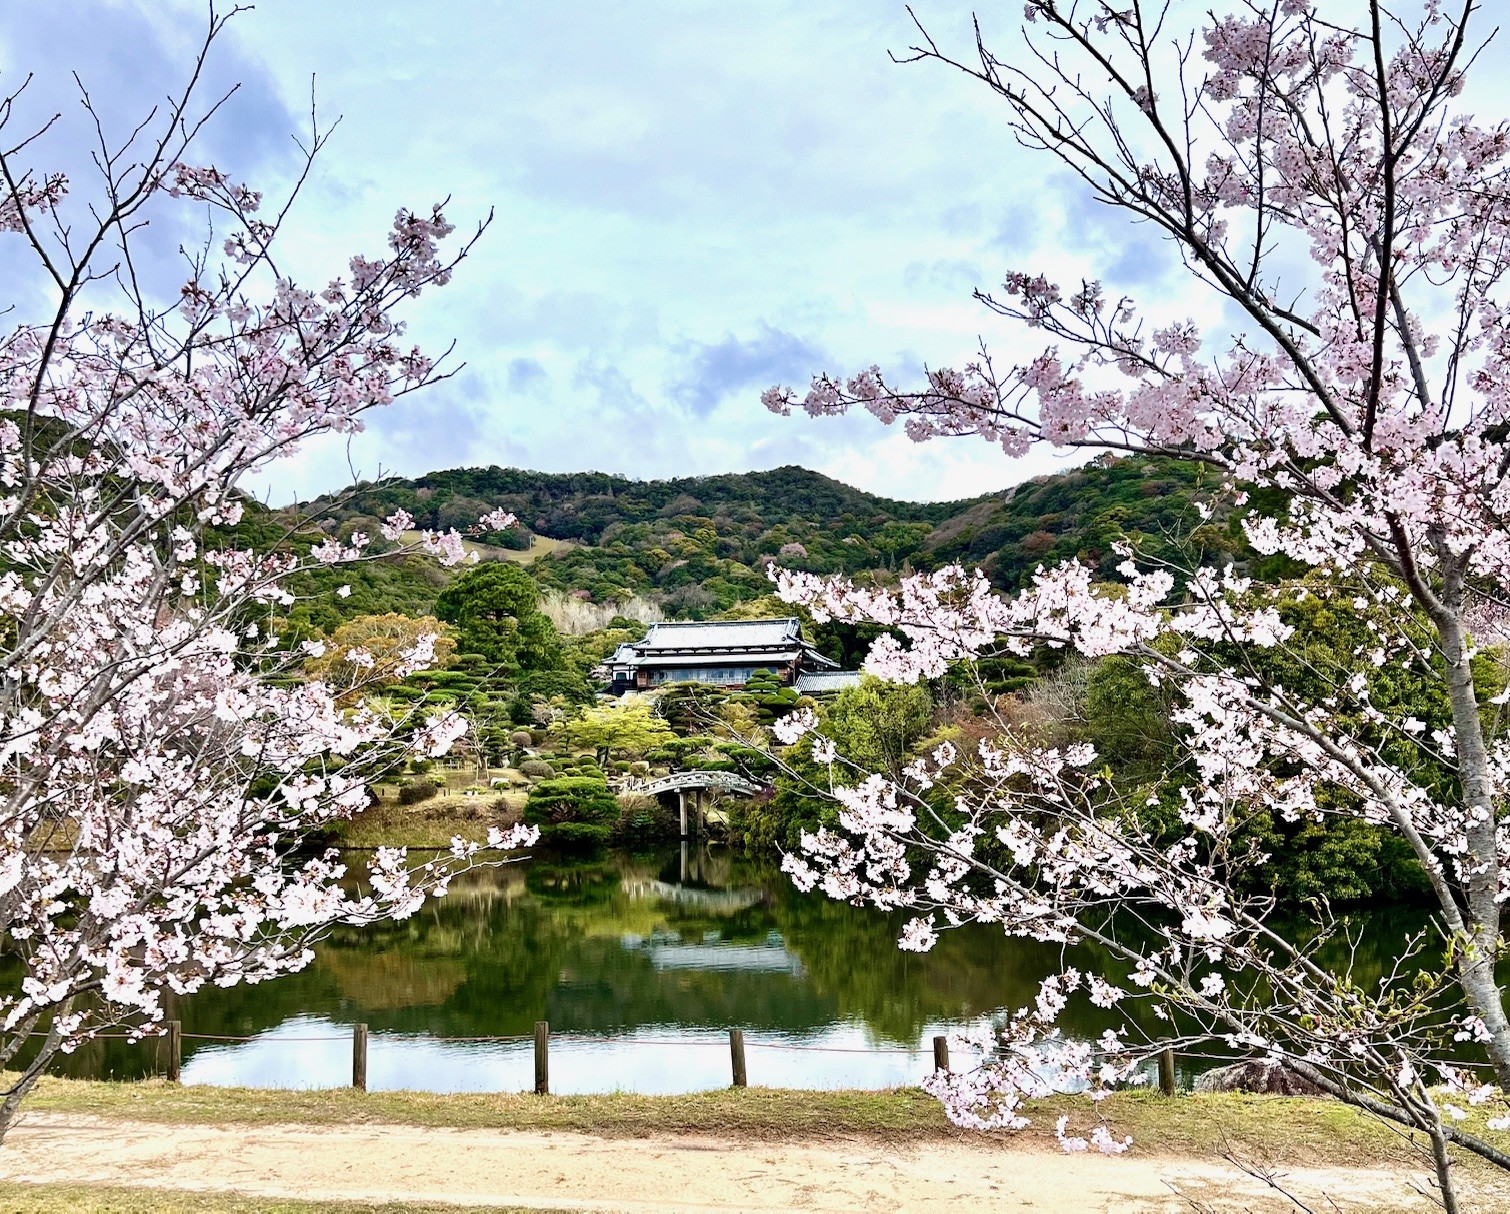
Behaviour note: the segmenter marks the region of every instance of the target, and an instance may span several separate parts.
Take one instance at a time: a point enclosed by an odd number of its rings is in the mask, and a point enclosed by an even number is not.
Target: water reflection
[[[787,949],[779,933],[771,932],[762,944],[726,943],[718,932],[709,932],[698,942],[684,942],[678,932],[653,932],[649,939],[630,933],[621,938],[620,945],[627,951],[643,951],[656,969],[722,970],[740,970],[773,973],[783,972],[800,977],[804,972],[800,959]]]
[[[527,1045],[437,1039],[529,1035],[537,1019],[550,1021],[553,1033],[598,1038],[593,1042],[553,1041],[552,1086],[557,1090],[681,1091],[728,1083],[727,1027],[746,1029],[752,1082],[831,1086],[877,1086],[916,1081],[926,1070],[930,1035],[1026,1000],[1053,960],[1051,952],[985,931],[958,933],[924,957],[896,950],[894,919],[796,892],[772,867],[745,863],[725,851],[681,848],[649,857],[612,854],[587,862],[540,855],[522,864],[470,874],[408,922],[371,929],[341,929],[320,945],[309,969],[265,984],[199,993],[169,1009],[184,1025],[184,1080],[266,1086],[322,1086],[349,1083],[351,1024],[370,1025],[369,1085],[437,1090],[525,1089],[533,1081]],[[132,1077],[162,1071],[161,1047],[98,1040],[61,1062],[59,1070],[79,1076]],[[196,1040],[196,1034],[253,1038],[243,1044]]]
[[[563,1094],[623,1091],[645,1094],[684,1093],[727,1086],[730,1081],[729,1041],[723,1033],[643,1029],[610,1038],[553,1038],[550,1053],[551,1090]],[[931,1064],[931,1051],[920,1046],[877,1048],[858,1025],[839,1025],[811,1034],[750,1034],[746,1041],[749,1082],[754,1086],[801,1088],[875,1088],[915,1084]],[[350,1029],[320,1017],[295,1017],[249,1043],[202,1047],[185,1065],[182,1077],[185,1083],[297,1088],[334,1087],[350,1083]],[[533,1054],[530,1042],[458,1042],[380,1034],[369,1039],[369,1090],[426,1090],[448,1092],[528,1091],[533,1083]]]
[[[555,1035],[592,1037],[592,1041],[553,1040],[551,1066],[553,1090],[671,1092],[724,1086],[730,1081],[726,1028],[746,1029],[751,1083],[808,1087],[878,1087],[915,1082],[928,1071],[930,1036],[1032,1001],[1038,982],[1060,962],[1058,950],[977,927],[948,932],[929,954],[901,953],[894,944],[900,920],[796,891],[778,871],[718,851],[682,848],[658,856],[607,855],[587,862],[540,855],[520,864],[469,874],[407,923],[338,931],[318,948],[315,962],[303,972],[260,985],[202,992],[169,1010],[184,1023],[184,1079],[189,1082],[270,1086],[336,1086],[350,1082],[350,1025],[365,1022],[370,1028],[369,1086],[444,1091],[529,1089],[533,1080],[529,1044],[439,1039],[530,1035],[537,1020],[549,1020]],[[79,1076],[134,1077],[162,1070],[160,1046],[98,1040],[61,1062],[60,1071]],[[1373,962],[1382,973],[1402,926],[1375,933],[1374,951],[1354,953],[1355,978]],[[1080,1004],[1080,1018],[1065,1027],[1092,1036],[1111,1023]],[[1083,948],[1073,960],[1084,968],[1115,974],[1109,959]],[[243,1044],[196,1040],[194,1034],[253,1038]]]

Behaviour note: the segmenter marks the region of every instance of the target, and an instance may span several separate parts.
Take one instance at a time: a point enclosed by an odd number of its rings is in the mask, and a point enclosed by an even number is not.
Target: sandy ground
[[[1261,1184],[1219,1161],[1138,1157],[1109,1158],[937,1141],[905,1146],[867,1138],[813,1143],[736,1142],[714,1137],[606,1138],[571,1133],[433,1129],[395,1126],[168,1126],[68,1114],[30,1113],[12,1130],[0,1153],[0,1175],[11,1181],[96,1183],[194,1190],[231,1190],[252,1196],[383,1201],[427,1200],[465,1205],[515,1205],[545,1209],[700,1214],[734,1211],[948,1212],[1030,1210],[1061,1214],[1293,1210]],[[1286,1185],[1321,1208],[1359,1212],[1432,1209],[1403,1172],[1365,1168],[1289,1169]],[[1475,1208],[1504,1209],[1508,1191]]]

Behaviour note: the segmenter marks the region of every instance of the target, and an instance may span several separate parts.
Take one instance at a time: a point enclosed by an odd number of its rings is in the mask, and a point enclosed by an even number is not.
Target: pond
[[[607,1092],[672,1093],[725,1087],[731,1081],[727,1029],[745,1030],[750,1084],[806,1088],[880,1088],[918,1082],[931,1068],[931,1037],[1029,1003],[1060,955],[1057,947],[1010,939],[985,926],[946,932],[929,954],[902,953],[894,944],[901,919],[798,892],[774,866],[742,860],[725,850],[685,846],[653,855],[607,854],[587,861],[540,854],[519,863],[469,874],[408,922],[339,931],[320,945],[308,969],[264,984],[206,991],[177,1001],[168,1015],[183,1022],[183,1082],[271,1087],[333,1087],[350,1083],[352,1025],[369,1025],[368,1088],[442,1091],[526,1091],[533,1085],[532,1031],[539,1019],[551,1025],[551,1089],[561,1093]],[[101,1040],[60,1061],[57,1071],[78,1077],[131,1078],[162,1072],[162,1043]],[[1381,966],[1410,923],[1380,916],[1367,936],[1377,956],[1354,955],[1354,966]],[[1068,1029],[1093,1035],[1108,1026],[1088,1008]],[[1080,949],[1075,963],[1106,972],[1109,959]]]

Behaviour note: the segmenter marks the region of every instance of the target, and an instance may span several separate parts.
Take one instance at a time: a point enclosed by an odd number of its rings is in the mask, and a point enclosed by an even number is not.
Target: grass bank
[[[448,792],[411,805],[399,805],[395,799],[386,798],[342,824],[338,844],[352,848],[401,847],[420,849],[449,847],[452,839],[458,837],[471,841],[484,841],[490,826],[504,827],[520,819],[525,798],[524,792],[482,794],[474,796]],[[509,804],[509,813],[500,815],[494,808],[501,800]]]
[[[360,1093],[349,1089],[303,1091],[177,1086],[162,1081],[108,1082],[44,1079],[27,1105],[28,1109],[173,1124],[388,1124],[431,1127],[577,1132],[620,1137],[693,1134],[752,1140],[817,1140],[859,1137],[896,1141],[947,1138],[1000,1145],[1008,1140],[1032,1147],[1053,1148],[1053,1121],[1062,1110],[1081,1129],[1095,1114],[1085,1099],[1065,1098],[1036,1102],[1029,1111],[1034,1123],[1028,1131],[981,1134],[951,1127],[935,1101],[914,1088],[877,1092],[817,1092],[756,1088],[668,1096],[610,1095],[540,1097],[515,1093],[447,1095],[411,1092]],[[1419,1162],[1406,1137],[1335,1101],[1238,1095],[1160,1097],[1150,1092],[1115,1094],[1098,1107],[1116,1134],[1132,1134],[1139,1153],[1207,1157],[1231,1151],[1278,1165],[1355,1165],[1361,1160]]]

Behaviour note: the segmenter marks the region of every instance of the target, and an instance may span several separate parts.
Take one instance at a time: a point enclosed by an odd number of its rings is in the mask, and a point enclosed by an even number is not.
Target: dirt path
[[[383,1201],[428,1200],[463,1205],[516,1205],[541,1209],[699,1214],[734,1211],[950,1212],[962,1210],[1137,1214],[1194,1209],[1171,1186],[1217,1211],[1292,1209],[1253,1180],[1219,1162],[1131,1156],[1116,1159],[936,1140],[899,1148],[894,1142],[854,1139],[816,1143],[736,1142],[714,1137],[603,1138],[584,1134],[371,1126],[172,1126],[68,1114],[30,1113],[13,1129],[0,1153],[0,1176],[12,1181],[102,1183],[194,1191],[231,1190],[252,1196]],[[1311,1197],[1329,1196],[1348,1211],[1427,1210],[1430,1203],[1413,1192],[1406,1172],[1362,1168],[1289,1169],[1290,1187]],[[1481,1208],[1506,1208],[1491,1200]]]

